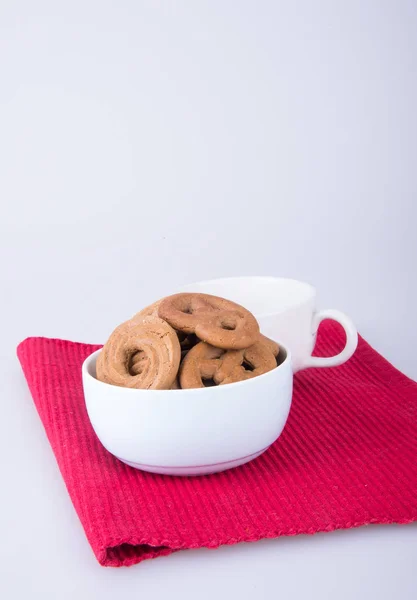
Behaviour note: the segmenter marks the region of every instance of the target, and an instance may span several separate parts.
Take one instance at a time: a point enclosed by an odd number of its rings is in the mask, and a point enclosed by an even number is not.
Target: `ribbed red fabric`
[[[417,519],[417,384],[404,376],[361,339],[355,356],[340,368],[307,370],[296,375],[293,405],[283,434],[269,450],[256,460],[241,467],[215,475],[190,478],[159,476],[138,471],[118,461],[103,448],[92,430],[85,408],[81,378],[81,365],[86,356],[100,347],[47,338],[29,338],[19,345],[18,354],[34,400],[70,495],[96,557],[103,566],[127,566],[181,549],[216,546],[273,537],[354,527],[371,523],[406,523]],[[322,355],[337,353],[343,343],[343,335],[336,325],[325,323],[321,327],[316,352]]]

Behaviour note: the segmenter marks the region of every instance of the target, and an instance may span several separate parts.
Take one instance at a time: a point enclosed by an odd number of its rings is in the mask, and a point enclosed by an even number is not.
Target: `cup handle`
[[[358,336],[357,331],[353,323],[349,317],[340,311],[332,309],[317,311],[313,317],[312,328],[314,336],[316,334],[320,324],[323,320],[330,319],[339,323],[343,328],[346,334],[346,344],[343,350],[337,355],[330,357],[320,357],[310,356],[304,361],[300,368],[302,369],[314,367],[328,367],[337,366],[347,361],[354,353],[357,347],[358,341]]]

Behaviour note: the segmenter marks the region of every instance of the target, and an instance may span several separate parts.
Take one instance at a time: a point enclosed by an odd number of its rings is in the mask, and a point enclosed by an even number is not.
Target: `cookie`
[[[234,302],[218,297],[205,294],[189,293],[183,293],[163,298],[158,307],[158,316],[166,321],[175,329],[188,334],[194,334],[201,340],[215,347],[225,349],[242,349],[253,345],[259,338],[259,326],[254,316],[247,310]]]
[[[204,382],[212,380],[213,384],[221,385],[249,379],[270,371],[276,367],[276,359],[268,344],[262,340],[245,349],[235,350],[226,350],[201,342],[192,348],[185,357],[181,364],[179,376],[181,388],[185,389],[206,387]]]
[[[111,335],[98,356],[96,367],[96,373],[99,380],[113,385],[141,389],[170,389],[175,382],[178,372],[181,355],[181,349],[177,334],[169,324],[157,317],[148,316],[130,320],[117,327]]]

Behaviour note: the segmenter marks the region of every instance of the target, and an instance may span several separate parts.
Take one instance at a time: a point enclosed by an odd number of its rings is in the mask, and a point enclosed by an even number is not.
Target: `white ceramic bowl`
[[[279,437],[285,425],[291,405],[293,377],[289,353],[281,349],[282,362],[272,371],[252,379],[236,383],[199,389],[175,390],[141,390],[118,387],[101,382],[96,379],[95,363],[100,350],[85,359],[82,369],[83,382],[86,405],[91,424],[104,447],[115,456],[132,467],[151,472],[172,475],[196,475],[216,472],[244,464],[260,455]]]

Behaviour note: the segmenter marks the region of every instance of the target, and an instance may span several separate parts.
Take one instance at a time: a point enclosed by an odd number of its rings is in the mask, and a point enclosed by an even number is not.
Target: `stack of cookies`
[[[248,310],[233,302],[216,296],[194,293],[184,293],[166,297],[137,313],[133,318],[117,327],[104,346],[97,360],[96,371],[98,379],[108,384],[139,389],[178,389],[199,388],[238,382],[266,373],[277,366],[278,344],[262,335],[255,317]]]

